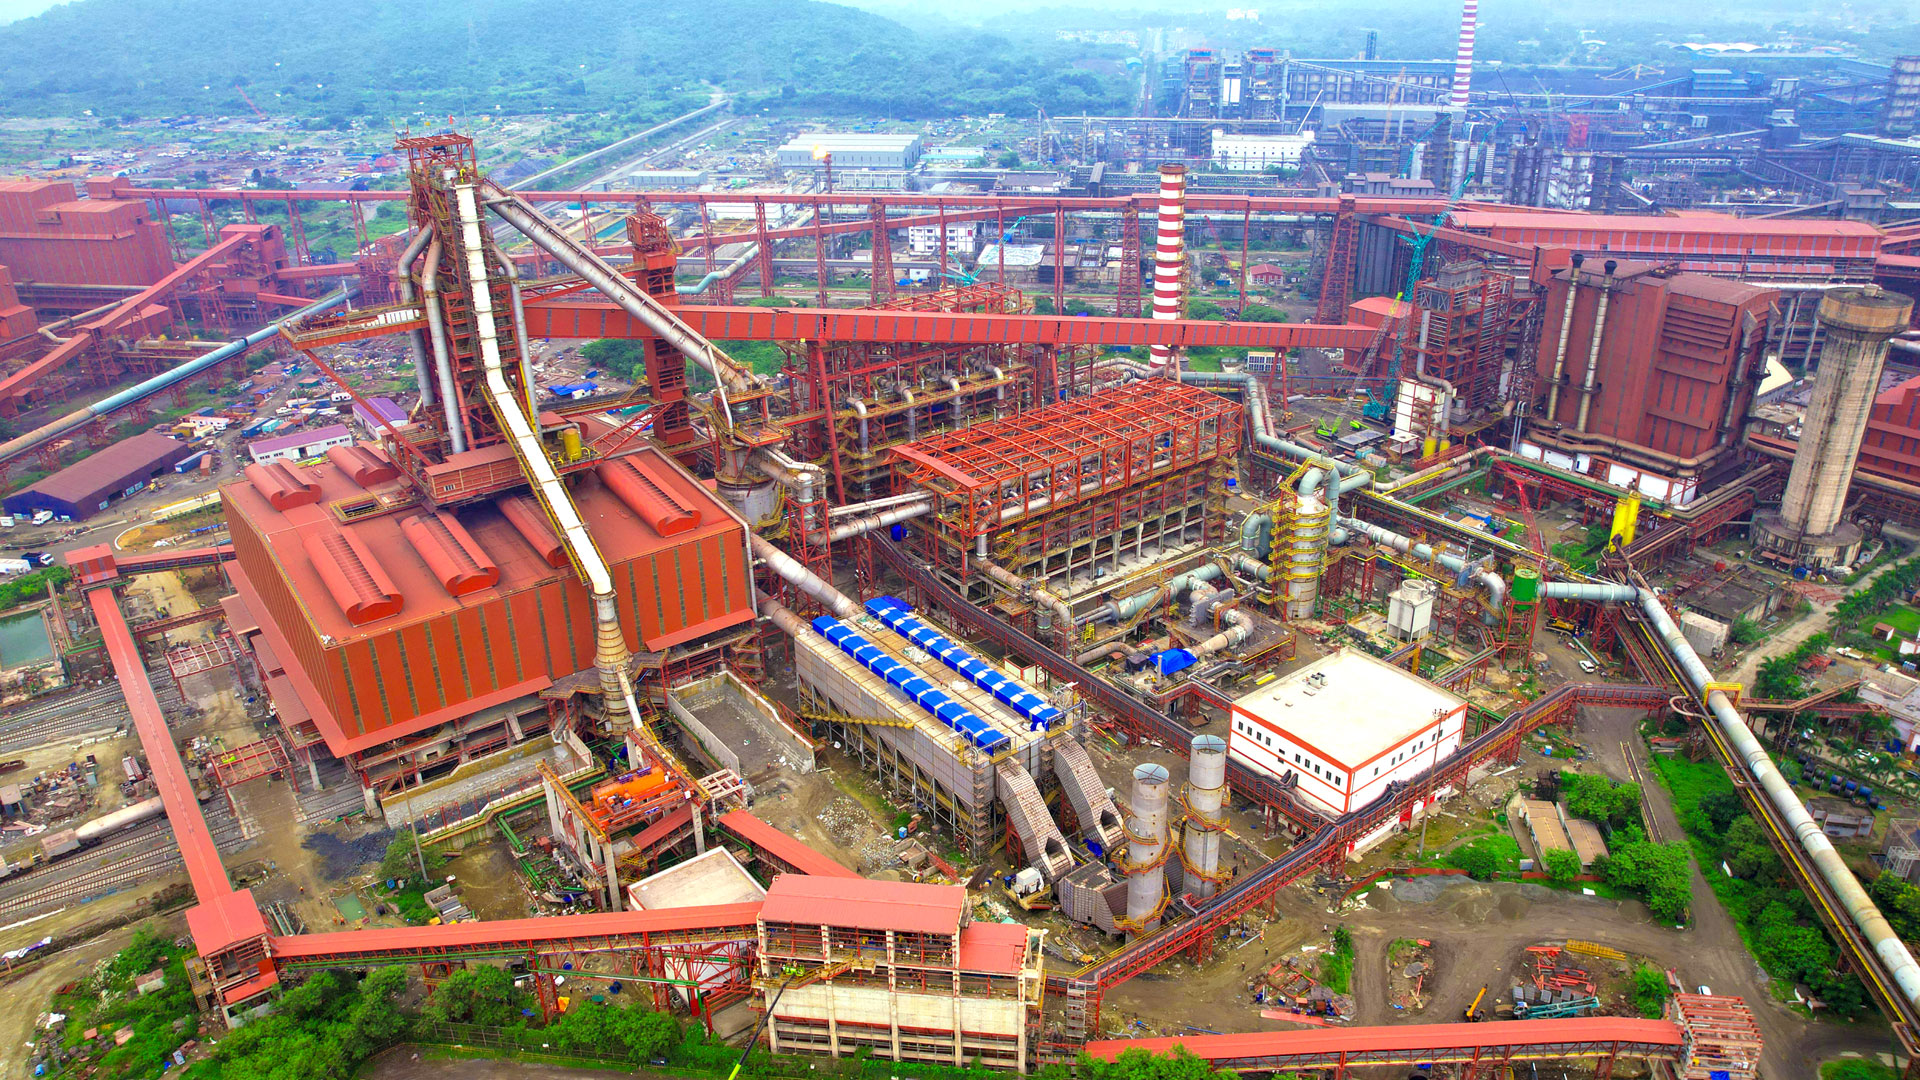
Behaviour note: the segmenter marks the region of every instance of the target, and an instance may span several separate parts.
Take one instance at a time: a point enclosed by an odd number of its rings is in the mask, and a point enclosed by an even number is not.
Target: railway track
[[[106,685],[64,695],[10,715],[0,723],[0,754],[36,748],[96,732],[104,732],[127,728],[132,722],[124,696],[117,684]],[[177,709],[184,705],[169,678],[164,678],[165,668],[150,669],[149,676],[163,709]]]
[[[1629,744],[1622,742],[1620,746],[1629,774],[1630,780],[1640,788],[1640,810],[1646,833],[1649,840],[1656,843],[1663,843],[1667,839],[1652,811],[1652,802],[1647,794],[1648,780],[1635,752]]]
[[[161,819],[116,835],[98,844],[0,881],[0,924],[21,920],[64,906],[120,892],[175,872],[183,860],[166,820]],[[210,814],[210,827],[218,849],[229,853],[247,842],[239,821],[222,808]]]

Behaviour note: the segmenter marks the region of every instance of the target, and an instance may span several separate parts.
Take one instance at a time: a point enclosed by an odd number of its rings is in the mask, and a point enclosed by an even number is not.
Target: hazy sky
[[[0,23],[4,23],[38,14],[65,0],[0,0]]]

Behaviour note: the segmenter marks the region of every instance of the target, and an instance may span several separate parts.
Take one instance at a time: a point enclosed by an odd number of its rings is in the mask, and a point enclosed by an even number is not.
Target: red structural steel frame
[[[1681,1027],[1671,1021],[1613,1017],[1569,1019],[1296,1030],[1088,1042],[1087,1053],[1109,1062],[1130,1049],[1162,1054],[1179,1047],[1221,1069],[1251,1071],[1329,1070],[1332,1077],[1345,1077],[1350,1069],[1459,1064],[1463,1077],[1504,1075],[1506,1063],[1528,1060],[1625,1057],[1677,1060],[1686,1044]]]
[[[140,652],[111,587],[93,588],[87,596],[131,714],[196,895],[206,904],[233,892],[163,713],[146,674]]]
[[[842,309],[687,306],[676,312],[693,330],[712,340],[788,340],[941,344],[1002,344],[1147,346],[1158,345],[1181,347],[1220,346],[1270,350],[1296,347],[1365,348],[1377,331],[1361,324],[1247,323],[1195,320],[1153,321],[1112,317],[1064,317],[995,313]],[[530,338],[629,338],[649,336],[645,327],[612,303],[528,296],[524,305]],[[413,328],[411,322],[381,325],[384,334]]]
[[[1012,489],[1025,513],[1057,513],[1081,502],[1125,490],[1153,477],[1170,474],[1235,450],[1239,443],[1239,407],[1219,394],[1167,380],[1156,379],[1131,384],[893,448],[893,453],[907,463],[907,477],[916,485],[961,501],[951,525],[955,533],[969,538],[994,532],[1010,521],[1002,491]],[[1090,469],[1098,486],[1088,491]],[[1044,490],[1032,490],[1036,480],[1045,482]]]

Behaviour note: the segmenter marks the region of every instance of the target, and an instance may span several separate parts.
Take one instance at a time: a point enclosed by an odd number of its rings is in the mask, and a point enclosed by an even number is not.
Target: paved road
[[[1750,686],[1762,661],[1788,653],[1810,637],[1828,629],[1838,600],[1816,604],[1809,614],[1770,637],[1745,657],[1732,673],[1732,680]],[[1900,562],[1897,557],[1877,568],[1860,581],[1842,592],[1859,591]]]

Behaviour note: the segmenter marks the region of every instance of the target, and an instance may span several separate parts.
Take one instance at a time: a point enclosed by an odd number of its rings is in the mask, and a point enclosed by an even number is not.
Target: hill
[[[395,4],[388,0],[290,0],[247,6],[227,0],[75,0],[37,16],[0,27],[0,79],[11,113],[46,114],[91,110],[111,116],[246,112],[239,89],[272,114],[400,117],[415,113],[602,111],[642,118],[704,95],[704,86],[770,94],[768,104],[789,109],[910,118],[991,111],[1030,112],[1036,102],[1056,114],[1105,111],[1127,100],[1120,80],[1072,69],[1062,58],[983,35],[923,36],[880,16],[814,0],[581,0],[563,5],[533,0],[465,0],[461,3]]]

